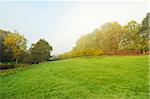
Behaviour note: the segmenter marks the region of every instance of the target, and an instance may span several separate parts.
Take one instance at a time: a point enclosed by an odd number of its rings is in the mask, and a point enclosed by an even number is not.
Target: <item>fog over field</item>
[[[55,54],[59,54],[70,50],[74,46],[76,41],[80,36],[93,31],[93,30],[106,22],[116,21],[122,24],[123,25],[133,19],[139,22],[143,19],[145,15],[148,11],[148,3],[145,1],[121,1],[123,2],[115,1],[112,2],[108,1],[94,1],[96,2],[88,1],[90,2],[76,1],[72,2],[68,1],[65,2],[57,1],[6,1],[2,1],[0,2],[1,8],[0,9],[1,14],[0,15],[0,28],[12,31],[16,30],[25,36],[28,40],[28,46],[35,42],[40,38],[44,38],[45,39],[51,43],[54,49],[52,53]]]

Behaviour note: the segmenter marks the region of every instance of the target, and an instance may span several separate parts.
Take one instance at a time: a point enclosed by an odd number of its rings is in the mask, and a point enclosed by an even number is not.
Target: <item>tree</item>
[[[2,63],[6,61],[12,61],[13,60],[12,57],[13,59],[13,54],[12,50],[9,49],[7,45],[4,44],[4,41],[7,35],[11,33],[11,32],[3,30],[0,29],[0,60]]]
[[[117,50],[119,50],[119,42],[121,41],[121,37],[124,31],[122,27],[119,23],[115,22],[111,22],[104,24],[101,28],[101,30],[104,36],[102,37],[104,37],[102,41],[101,41],[103,45],[102,50],[103,48],[103,51],[107,54],[108,53],[112,53]]]
[[[99,29],[95,29],[93,32],[93,37],[92,42],[93,48],[102,50],[104,45],[103,46],[104,39],[104,35],[100,27]]]
[[[95,55],[100,55],[104,53],[106,54],[111,53],[112,53],[117,50],[119,50],[119,42],[121,41],[121,37],[124,32],[124,29],[123,28],[119,23],[115,22],[110,22],[103,25],[103,26],[94,30],[93,32],[82,36],[77,40],[76,45],[71,52],[76,56],[80,56]],[[67,53],[67,54],[65,53],[64,57],[65,55],[69,56],[67,55],[72,55],[72,53]],[[77,55],[74,54],[79,54]]]
[[[42,39],[40,39],[36,44],[32,44],[31,48],[30,49],[31,56],[29,54],[30,59],[31,58],[32,62],[30,63],[38,63],[48,61],[50,57],[50,53],[52,50],[52,46],[50,46],[48,42]]]
[[[0,60],[3,64],[4,58],[5,57],[7,57],[3,55],[7,54],[5,52],[5,48],[3,43],[5,36],[9,33],[7,31],[1,30],[0,31]]]
[[[76,47],[75,45],[74,49],[79,50],[80,48],[80,50],[88,48],[91,48],[92,47],[91,42],[92,37],[92,33],[86,35],[84,35],[79,38],[76,43]]]
[[[139,37],[140,35],[140,42],[139,40],[140,45],[140,49],[144,52],[142,53],[145,53],[145,51],[150,49],[149,44],[150,46],[150,38],[149,40],[150,36],[150,29],[149,31],[150,27],[150,13],[147,13],[146,17],[142,20],[140,32]]]
[[[69,52],[67,52],[59,56],[63,57],[73,57],[84,56],[93,55],[110,54],[129,53],[141,53],[141,51],[145,51],[150,49],[149,44],[150,46],[150,38],[149,40],[150,34],[149,28],[150,26],[150,13],[148,13],[146,17],[147,18],[144,18],[141,24],[140,24],[133,20],[127,23],[127,25],[123,26],[116,22],[110,22],[106,23],[99,28],[96,29],[92,32],[82,36],[77,40],[75,47]]]
[[[26,40],[24,36],[19,34],[20,33],[9,33],[9,35],[8,33],[4,39],[4,42],[3,43],[7,48],[6,52],[7,51],[12,51],[13,56],[13,60],[14,58],[16,60],[16,64],[17,64],[20,58],[21,54],[25,51],[26,51]]]
[[[128,21],[127,25],[124,26],[124,31],[125,29],[124,35],[123,33],[120,43],[120,47],[121,45],[122,49],[129,50],[130,49],[134,50],[138,50],[140,45],[139,44],[140,39],[141,39],[139,35],[140,33],[140,31],[139,31],[141,27],[140,24],[139,24],[135,21],[133,20],[129,22]]]

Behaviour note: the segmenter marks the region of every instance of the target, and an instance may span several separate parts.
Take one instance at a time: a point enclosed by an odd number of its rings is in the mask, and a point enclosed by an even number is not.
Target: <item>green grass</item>
[[[103,57],[86,57],[69,59],[49,62],[42,64],[32,65],[25,70],[12,73],[8,73],[0,76],[0,98],[3,99],[148,99],[149,95],[148,68],[148,56],[107,56]]]

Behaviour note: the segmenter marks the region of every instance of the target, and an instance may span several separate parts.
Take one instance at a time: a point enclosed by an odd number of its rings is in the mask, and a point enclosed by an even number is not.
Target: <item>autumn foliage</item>
[[[144,54],[149,51],[150,47],[149,46],[150,42],[149,37],[149,33],[150,13],[148,13],[141,23],[139,23],[133,20],[129,22],[125,25],[122,25],[117,22],[108,22],[104,24],[100,27],[96,29],[92,32],[82,36],[77,40],[75,48],[74,46],[71,51],[60,55],[61,58],[75,57],[84,56],[96,56],[104,54],[107,55],[116,55],[120,54],[124,55],[133,54],[133,55],[138,54]]]

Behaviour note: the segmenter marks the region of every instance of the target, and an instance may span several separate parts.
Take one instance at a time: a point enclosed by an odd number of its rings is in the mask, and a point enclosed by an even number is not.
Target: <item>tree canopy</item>
[[[50,54],[51,50],[52,52],[52,46],[50,46],[50,44],[46,41],[44,39],[40,39],[36,44],[32,44],[31,48],[30,49],[31,57],[31,61],[30,59],[31,63],[38,63],[48,61],[51,55]]]
[[[117,22],[108,22],[102,25],[101,27],[97,28],[92,32],[85,35],[83,35],[76,41],[76,45],[72,48],[72,50],[61,55],[59,56],[65,58],[71,57],[88,56],[96,56],[104,54],[107,55],[118,54],[119,52],[126,51],[136,52],[137,51],[144,54],[150,49],[150,38],[149,40],[150,34],[150,30],[149,32],[150,26],[150,13],[147,13],[146,17],[139,23],[134,20],[129,21],[127,24],[123,25]],[[0,60],[1,62],[8,61],[16,61],[17,64],[19,60],[20,61],[24,61],[32,63],[38,63],[43,62],[49,60],[49,59],[51,55],[51,51],[53,50],[52,46],[45,40],[44,39],[40,39],[37,43],[31,45],[30,49],[27,49],[27,39],[22,35],[17,32],[13,32],[2,30],[0,30]]]
[[[51,51],[52,51],[52,46],[50,46],[48,42],[46,40],[42,39],[39,40],[36,44],[32,44],[32,45],[30,49],[27,49],[27,40],[24,36],[17,32],[18,31],[13,32],[2,30],[0,30],[0,60],[2,63],[5,62],[16,61],[16,63],[20,62],[24,62],[37,63],[49,60]]]
[[[150,19],[150,13],[148,13],[141,23],[139,23],[134,20],[132,20],[125,25],[124,26],[120,24],[117,22],[108,22],[104,24],[100,27],[96,29],[92,32],[82,36],[77,40],[76,44],[77,45],[73,47],[71,51],[60,55],[60,57],[72,57],[83,56],[92,55],[111,54],[116,54],[117,51],[117,54],[120,50],[120,52],[128,50],[132,50],[132,52],[141,51],[141,53],[146,53],[144,52],[150,49],[149,45],[150,43],[149,35]],[[99,52],[99,54],[95,54],[94,52]],[[86,54],[89,53],[90,51],[90,54]]]

